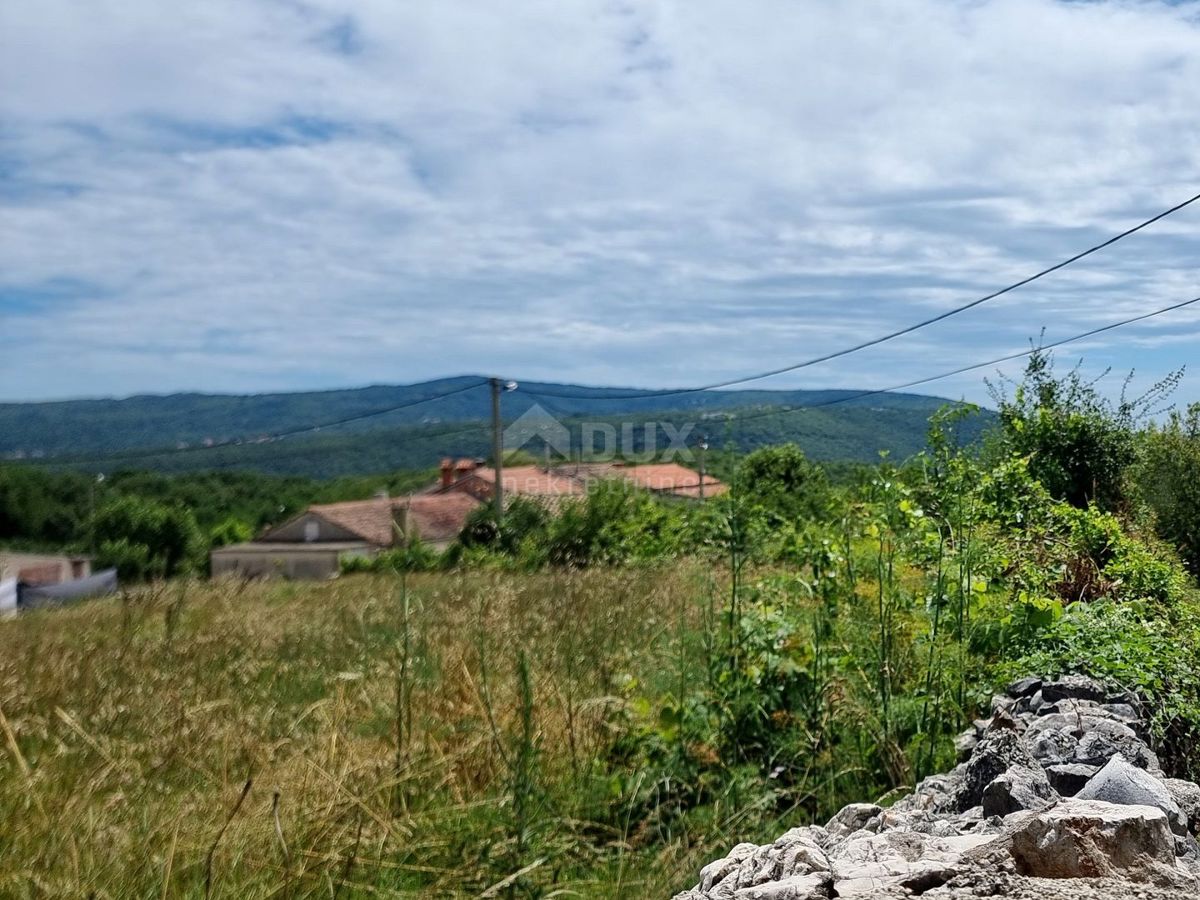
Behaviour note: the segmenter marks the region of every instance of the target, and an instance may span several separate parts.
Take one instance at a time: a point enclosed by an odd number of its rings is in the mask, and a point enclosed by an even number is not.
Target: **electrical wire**
[[[884,388],[865,390],[814,403],[779,407],[748,415],[730,415],[739,423],[765,417],[830,406],[909,388],[1031,355],[1036,352],[1052,349],[1181,309],[1200,302],[1200,296],[1193,298],[1049,343],[1043,343],[1025,350],[982,362],[960,367],[949,371]],[[552,411],[564,417],[577,418],[580,413],[570,413],[551,403],[540,391],[526,391],[527,395],[535,398],[544,403]]]
[[[849,395],[815,403],[779,408],[751,415],[735,417],[739,423],[759,418],[834,405],[877,395],[906,389],[983,368],[1032,355],[1034,353],[1055,348],[1199,303],[1200,296],[1172,305],[1049,343],[1040,344],[1024,351],[965,366],[949,371],[884,388],[861,391]]]
[[[964,304],[895,331],[819,356],[759,373],[694,387],[653,391],[640,391],[621,394],[587,394],[563,392],[545,392],[546,395],[566,399],[593,400],[628,400],[647,399],[682,395],[730,387],[787,373],[842,357],[890,341],[969,310],[1031,283],[1112,245],[1173,214],[1200,200],[1199,193],[1177,204],[1106,240],[1055,264],[997,290]],[[594,388],[601,392],[605,388]]]

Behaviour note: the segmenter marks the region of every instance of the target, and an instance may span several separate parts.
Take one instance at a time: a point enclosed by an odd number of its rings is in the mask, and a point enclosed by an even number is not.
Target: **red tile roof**
[[[467,494],[449,493],[398,498],[375,498],[368,500],[309,506],[308,512],[319,516],[377,546],[392,546],[396,537],[394,522],[401,517],[396,514],[408,508],[408,526],[422,541],[439,542],[451,540],[458,535],[472,510],[479,506],[479,501]]]
[[[585,485],[570,474],[568,470],[552,470],[548,472],[543,468],[536,466],[522,466],[518,467],[504,467],[503,472],[503,484],[505,492],[511,496],[547,496],[580,495],[586,492]],[[480,466],[472,471],[467,477],[476,477],[494,486],[496,477],[495,470],[490,467]]]
[[[699,473],[676,463],[661,463],[626,467],[611,468],[610,477],[620,477],[638,487],[655,492],[668,493],[679,496],[698,497],[701,481]],[[727,491],[728,487],[710,475],[705,474],[703,481],[705,497],[716,496]]]
[[[700,498],[700,477],[697,472],[676,463],[661,463],[633,466],[611,463],[594,463],[575,465],[564,465],[550,470],[537,466],[505,467],[503,475],[505,492],[510,496],[560,497],[585,494],[589,483],[601,478],[619,478],[641,489],[683,497]],[[495,469],[479,465],[448,486],[440,489],[443,493],[468,492],[480,496],[490,496],[495,482]],[[727,491],[728,487],[707,473],[704,478],[704,497],[717,496]]]
[[[386,498],[374,498],[367,500],[315,505],[309,507],[308,512],[319,516],[329,522],[377,546],[390,546],[394,540],[393,519],[391,501]]]
[[[456,538],[465,525],[468,517],[481,503],[473,497],[462,493],[448,493],[440,495],[419,495],[392,502],[398,505],[405,505],[409,508],[408,526],[415,531],[422,541],[434,543],[450,541]]]

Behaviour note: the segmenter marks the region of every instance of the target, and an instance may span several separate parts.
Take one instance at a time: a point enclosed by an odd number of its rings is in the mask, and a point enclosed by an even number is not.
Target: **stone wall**
[[[1194,838],[1200,823],[1200,786],[1166,776],[1148,743],[1139,698],[1076,675],[1056,680],[1022,679],[992,700],[993,717],[979,721],[956,741],[960,762],[951,772],[926,778],[914,791],[886,809],[870,803],[851,803],[826,824],[795,827],[769,845],[739,844],[726,856],[702,868],[697,886],[677,895],[675,900],[827,900],[838,897],[870,898],[1007,896],[1017,898],[1200,898],[1200,847]]]

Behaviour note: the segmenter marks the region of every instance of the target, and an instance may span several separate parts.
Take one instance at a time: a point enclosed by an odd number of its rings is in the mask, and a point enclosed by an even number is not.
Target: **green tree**
[[[253,536],[253,530],[250,525],[232,516],[222,521],[210,531],[210,543],[212,547],[218,547],[241,543],[251,540]]]
[[[1085,380],[1077,367],[1061,378],[1055,377],[1052,353],[1039,350],[1031,354],[1023,378],[1010,397],[1003,384],[987,383],[1000,414],[1003,451],[1029,458],[1029,471],[1054,497],[1081,508],[1094,502],[1109,510],[1124,500],[1125,472],[1136,460],[1136,431],[1140,424],[1158,411],[1182,377],[1182,370],[1170,375],[1139,397],[1130,400],[1126,393],[1132,374],[1127,377],[1118,402],[1111,402],[1096,389],[1097,380]]]
[[[1130,488],[1153,514],[1156,529],[1161,537],[1175,547],[1193,574],[1200,575],[1200,454],[1200,403],[1190,406],[1185,416],[1175,412],[1163,426],[1150,425],[1141,436],[1139,461],[1130,480]]]
[[[827,513],[831,499],[831,492],[824,470],[818,465],[808,460],[803,451],[794,443],[758,449],[746,456],[736,472],[733,487],[736,494],[752,505],[760,507],[788,521],[820,519]]]
[[[133,496],[116,498],[100,509],[96,516],[96,533],[99,546],[97,561],[98,565],[116,565],[122,578],[135,580],[151,577],[169,577],[193,571],[202,564],[205,543],[192,512],[182,507],[165,505]]]

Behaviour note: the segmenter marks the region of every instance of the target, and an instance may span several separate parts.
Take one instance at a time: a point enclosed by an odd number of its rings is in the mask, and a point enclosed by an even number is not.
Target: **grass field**
[[[129,897],[612,896],[668,895],[689,880],[712,849],[733,837],[714,825],[707,841],[633,833],[603,760],[625,715],[621,684],[670,676],[680,621],[698,625],[698,598],[713,588],[701,567],[681,564],[662,568],[520,575],[483,573],[411,576],[404,590],[396,577],[354,576],[323,584],[173,584],[63,611],[29,614],[0,626],[0,897]],[[733,827],[737,816],[713,816]]]

